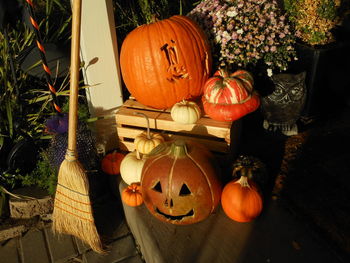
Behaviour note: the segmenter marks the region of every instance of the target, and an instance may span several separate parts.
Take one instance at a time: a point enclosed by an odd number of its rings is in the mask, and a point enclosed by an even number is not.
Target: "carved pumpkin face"
[[[163,144],[157,147],[147,158],[142,174],[141,184],[144,201],[149,211],[159,220],[178,225],[189,224],[195,223],[201,221],[210,215],[217,206],[220,199],[221,191],[221,185],[217,177],[217,172],[214,157],[208,150],[190,142],[176,141],[171,144]]]
[[[178,15],[149,24],[140,26],[130,32],[124,40],[121,48],[120,59],[121,72],[126,87],[133,96],[141,103],[147,106],[160,109],[166,109],[172,107],[175,103],[185,99],[195,98],[201,96],[203,92],[203,85],[210,76],[212,62],[210,48],[206,37],[204,33],[197,24],[187,17]],[[137,68],[137,74],[134,73]]]

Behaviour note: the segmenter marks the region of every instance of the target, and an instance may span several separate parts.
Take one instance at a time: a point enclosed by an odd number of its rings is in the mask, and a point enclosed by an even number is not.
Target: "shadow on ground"
[[[350,107],[346,106],[338,111],[321,117],[309,124],[300,124],[300,131],[298,135],[288,137],[277,134],[268,133],[263,130],[261,117],[258,112],[246,118],[244,124],[244,132],[240,148],[243,154],[253,155],[261,159],[269,169],[270,181],[268,193],[272,193],[273,198],[278,200],[328,242],[331,248],[335,250],[341,257],[350,260],[350,227],[348,219],[350,212],[349,194],[350,188]]]

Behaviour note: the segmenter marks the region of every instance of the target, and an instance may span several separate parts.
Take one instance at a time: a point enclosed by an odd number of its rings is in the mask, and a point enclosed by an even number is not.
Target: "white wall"
[[[114,114],[118,106],[123,104],[117,42],[112,2],[111,0],[82,0],[82,7],[81,36],[81,58],[85,64],[85,68],[83,71],[85,84],[91,86],[86,92],[90,110],[92,117],[97,117],[111,115],[108,119],[99,120],[95,122],[95,134],[97,138],[98,145],[103,145],[107,151],[117,146],[116,126]]]

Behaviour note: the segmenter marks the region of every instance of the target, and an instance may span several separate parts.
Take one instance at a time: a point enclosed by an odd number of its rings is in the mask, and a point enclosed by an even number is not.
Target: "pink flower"
[[[284,71],[287,67],[287,63],[296,55],[293,46],[295,40],[294,36],[290,36],[290,28],[285,17],[281,14],[276,0],[236,0],[232,1],[222,0],[204,0],[190,12],[190,16],[194,18],[203,28],[212,44],[220,52],[215,52],[214,59],[222,65],[243,66],[256,65],[257,61],[262,61],[266,66],[272,70],[279,69]]]
[[[235,40],[238,38],[238,34],[234,31],[234,33],[233,31],[231,37],[234,41]]]
[[[258,35],[259,40],[264,41],[265,40],[265,36],[264,35],[260,35],[259,37]]]

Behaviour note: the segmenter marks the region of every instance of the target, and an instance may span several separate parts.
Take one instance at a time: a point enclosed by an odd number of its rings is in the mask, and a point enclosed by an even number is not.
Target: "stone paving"
[[[52,232],[51,227],[50,214],[48,217],[36,218],[31,219],[30,226],[26,225],[12,226],[19,231],[14,233],[12,238],[0,242],[0,263],[71,263],[75,262],[94,263],[140,263],[144,262],[135,243],[134,239],[125,220],[120,201],[115,195],[107,194],[97,202],[98,204],[95,208],[95,217],[96,225],[103,241],[107,248],[107,253],[102,255],[95,252],[81,241],[73,236],[61,234],[56,235]]]
[[[95,263],[99,262],[104,263],[115,263],[119,262],[132,263],[142,263],[143,261],[136,248],[134,240],[126,224],[122,222],[118,230],[118,234],[112,242],[108,244],[108,251],[106,255],[97,254],[75,237],[68,235],[54,235],[49,225],[41,229],[31,229],[27,232],[15,238],[4,241],[0,244],[0,254],[2,263],[59,263],[78,262]]]

